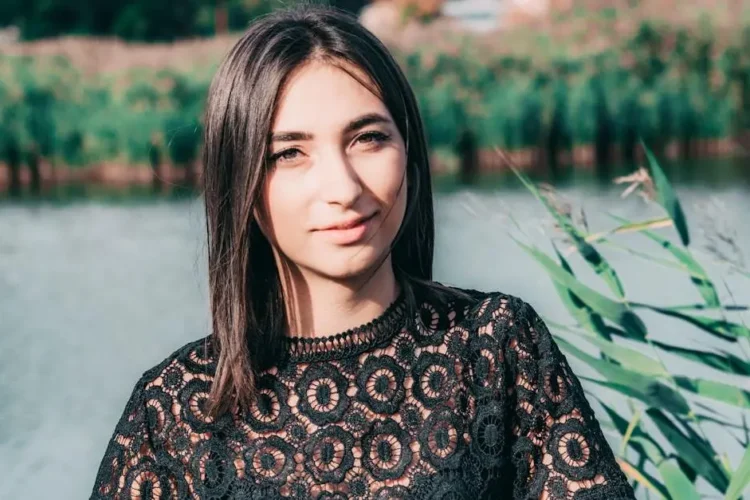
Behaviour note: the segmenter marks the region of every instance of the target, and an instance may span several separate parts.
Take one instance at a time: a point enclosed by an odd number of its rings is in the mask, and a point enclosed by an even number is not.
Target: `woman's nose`
[[[347,207],[353,206],[363,192],[362,182],[350,157],[341,149],[332,150],[321,156],[318,170],[320,174],[319,179],[319,188],[325,202],[333,204],[337,204]]]

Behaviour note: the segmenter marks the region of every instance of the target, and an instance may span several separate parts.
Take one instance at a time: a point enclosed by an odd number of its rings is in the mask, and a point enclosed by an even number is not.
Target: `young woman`
[[[212,84],[205,117],[205,193],[213,332],[178,350],[139,379],[101,462],[92,497],[125,499],[434,498],[632,499],[632,490],[618,466],[576,378],[534,309],[518,297],[446,287],[432,281],[434,227],[428,151],[415,97],[393,58],[375,37],[349,16],[319,6],[280,11],[256,21],[226,57]]]

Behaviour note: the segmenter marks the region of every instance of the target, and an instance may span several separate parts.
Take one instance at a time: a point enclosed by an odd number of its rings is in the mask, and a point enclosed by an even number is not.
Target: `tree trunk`
[[[152,190],[157,193],[161,193],[163,189],[162,168],[162,156],[159,144],[156,139],[151,139],[149,151],[149,161],[152,173]]]
[[[228,9],[226,4],[226,0],[217,0],[217,4],[214,11],[215,23],[215,32],[217,35],[224,34],[228,32]]]
[[[459,175],[459,183],[466,185],[470,185],[474,183],[479,169],[479,160],[477,142],[472,130],[466,129],[460,134],[456,149],[460,160]]]
[[[20,176],[21,168],[21,152],[18,143],[10,139],[7,144],[6,155],[9,171],[9,196],[14,197],[20,197],[21,193],[21,180]]]
[[[30,191],[32,195],[36,196],[41,193],[41,183],[40,160],[40,156],[37,147],[32,147],[29,153],[28,165],[30,173]]]

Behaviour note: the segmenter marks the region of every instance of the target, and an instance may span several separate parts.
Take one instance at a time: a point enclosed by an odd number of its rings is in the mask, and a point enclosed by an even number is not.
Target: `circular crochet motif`
[[[418,332],[420,336],[420,345],[439,345],[443,340],[443,334],[445,330],[449,325],[449,321],[447,317],[439,312],[436,307],[431,304],[423,303],[419,310],[416,324]]]
[[[187,383],[185,388],[180,394],[181,412],[181,416],[183,420],[189,423],[192,428],[198,432],[205,432],[211,430],[211,424],[213,424],[213,420],[209,415],[207,411],[207,405],[209,398],[210,388],[210,384],[206,381],[199,379],[194,379]]]
[[[574,409],[575,400],[570,397],[570,381],[565,372],[559,364],[555,363],[545,367],[541,367],[543,385],[542,389],[551,404],[547,405],[553,418],[557,419],[564,415],[568,414]]]
[[[369,485],[370,479],[367,474],[360,472],[361,473],[349,474],[345,480],[345,482],[349,487],[348,495],[350,499],[356,499],[358,500],[368,498],[370,491]]]
[[[304,443],[308,436],[308,432],[306,427],[300,420],[295,420],[287,425],[286,430],[286,438],[289,442],[295,446],[298,446]]]
[[[348,385],[346,378],[330,363],[309,365],[295,386],[295,390],[299,396],[299,410],[314,423],[319,426],[339,421],[349,406],[350,399],[346,392]]]
[[[273,375],[265,374],[257,381],[257,398],[251,405],[247,414],[246,419],[247,423],[256,431],[261,432],[281,430],[288,419],[290,415],[290,409],[288,405],[288,392],[285,386]]]
[[[151,458],[140,462],[127,476],[123,498],[137,498],[145,500],[157,500],[171,498],[187,498],[189,494],[187,482],[183,478],[175,474],[168,467],[155,463]]]
[[[410,496],[409,490],[401,486],[396,486],[394,487],[384,487],[376,491],[374,498],[374,500],[405,500],[411,497]]]
[[[294,447],[289,444],[278,436],[272,436],[267,439],[262,439],[253,443],[244,454],[245,464],[245,473],[259,481],[263,481],[275,485],[283,484],[294,469]]]
[[[467,349],[467,340],[469,336],[469,332],[467,329],[460,327],[452,327],[447,333],[447,342],[448,354],[462,358],[466,355]]]
[[[184,460],[188,458],[192,452],[192,443],[191,438],[192,430],[186,422],[181,422],[171,428],[168,438],[168,452],[175,458],[182,460]]]
[[[157,387],[146,390],[144,394],[146,410],[146,417],[147,425],[153,435],[160,439],[166,439],[175,423],[174,417],[171,410],[172,404],[172,398]]]
[[[368,428],[370,424],[364,409],[359,407],[359,405],[355,404],[350,409],[344,419],[344,427],[356,437],[361,437]]]
[[[305,472],[303,477],[293,478],[288,482],[290,495],[293,499],[308,500],[311,498],[309,490],[313,481],[313,477],[306,473]]]
[[[422,422],[422,413],[420,409],[414,404],[409,403],[403,406],[401,410],[401,421],[403,425],[405,425],[408,430],[412,432],[416,430],[421,426]]]
[[[319,430],[311,436],[304,449],[305,459],[305,466],[318,482],[331,482],[336,483],[340,482],[351,468],[354,460],[352,452],[354,441],[353,436],[342,428],[337,426],[330,426]]]
[[[465,444],[463,436],[463,425],[461,419],[448,407],[443,406],[435,410],[426,420],[419,434],[422,456],[430,462],[434,467],[452,469],[458,467],[465,448]]]
[[[404,398],[405,393],[404,382],[404,371],[391,356],[369,356],[365,362],[357,378],[357,384],[360,389],[358,393],[358,399],[368,405],[373,411],[383,414],[392,414],[397,411]]]
[[[485,467],[492,467],[499,464],[504,448],[505,440],[504,415],[503,408],[497,401],[492,401],[478,410],[475,420],[471,427],[472,446],[478,455],[478,457]]]
[[[554,465],[556,469],[564,472],[566,476],[574,480],[592,479],[596,473],[597,454],[595,448],[591,446],[587,430],[578,419],[572,418],[563,423],[554,425],[550,434],[549,451],[552,455]]]
[[[481,335],[472,341],[469,347],[469,360],[472,372],[472,388],[477,397],[491,396],[494,391],[501,386],[502,380],[502,361],[499,354],[497,343],[493,337],[486,335]]]
[[[454,361],[444,354],[428,352],[422,352],[419,357],[412,371],[412,375],[414,380],[413,392],[415,397],[427,408],[433,408],[447,400],[453,383],[456,379]]]
[[[173,396],[177,395],[184,386],[185,384],[184,375],[184,371],[180,366],[172,365],[167,367],[162,374],[162,389],[167,393]]]
[[[228,500],[237,500],[252,499],[257,492],[257,488],[252,484],[250,480],[245,479],[243,480],[235,480],[232,485],[228,496]]]
[[[376,478],[380,480],[393,479],[400,477],[411,462],[413,455],[409,446],[410,436],[396,421],[390,419],[376,422],[372,428],[362,439],[363,461],[364,465],[372,474]]]
[[[514,498],[539,498],[544,487],[548,474],[548,470],[542,463],[542,454],[540,449],[529,439],[521,436],[515,444],[512,459],[517,471],[517,478],[525,478],[525,480],[516,481],[514,489]]]
[[[220,439],[212,438],[200,443],[197,447],[190,462],[190,472],[193,478],[193,485],[200,498],[212,500],[222,498],[228,492],[233,479],[236,475],[234,463],[234,454]]]
[[[201,342],[190,351],[183,361],[188,370],[194,373],[204,373],[213,374],[215,371],[215,361],[211,353],[210,342],[208,348]]]

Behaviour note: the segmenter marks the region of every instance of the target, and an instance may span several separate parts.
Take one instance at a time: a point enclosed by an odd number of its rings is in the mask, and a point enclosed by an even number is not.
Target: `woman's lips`
[[[342,223],[332,225],[327,228],[318,231],[334,243],[341,245],[349,245],[357,243],[363,240],[376,218],[377,212],[369,216]]]

